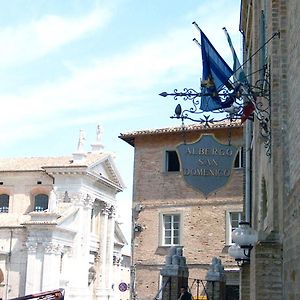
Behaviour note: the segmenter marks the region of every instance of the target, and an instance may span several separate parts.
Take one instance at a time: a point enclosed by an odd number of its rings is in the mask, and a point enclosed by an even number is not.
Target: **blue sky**
[[[120,133],[142,129],[157,128],[180,125],[180,122],[170,119],[176,104],[174,100],[157,96],[161,91],[173,91],[176,87],[180,90],[185,87],[199,88],[201,73],[201,50],[192,40],[199,37],[199,32],[191,23],[195,20],[227,62],[231,64],[231,53],[221,27],[226,26],[239,54],[241,36],[238,30],[240,6],[240,0],[220,0],[216,1],[196,0],[175,1],[167,0],[39,0],[16,0],[12,1],[0,0],[0,79],[1,123],[0,130],[1,138],[0,157],[27,156],[44,156],[67,155],[75,152],[80,128],[85,131],[87,138],[85,149],[90,150],[90,144],[94,142],[97,123],[104,127],[103,140],[105,150],[115,152],[116,162],[127,188],[125,192],[119,195],[119,199],[123,218],[128,224],[132,185],[133,159],[133,148],[117,138]]]

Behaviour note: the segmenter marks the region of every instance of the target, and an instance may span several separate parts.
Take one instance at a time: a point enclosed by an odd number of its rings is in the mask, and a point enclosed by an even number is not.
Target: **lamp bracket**
[[[231,122],[236,122],[241,120],[245,113],[245,104],[251,102],[254,106],[254,111],[248,118],[252,120],[256,119],[259,124],[259,131],[263,141],[267,156],[271,157],[271,130],[270,95],[270,69],[268,65],[265,65],[261,71],[263,74],[262,79],[257,80],[254,85],[246,84],[235,84],[234,90],[230,90],[225,87],[217,93],[203,93],[191,88],[183,88],[183,92],[176,89],[171,93],[163,92],[158,95],[164,97],[171,96],[176,101],[180,99],[191,104],[182,109],[180,103],[176,107],[175,114],[170,118],[181,119],[182,121],[189,120],[204,124],[204,127],[210,127],[211,124],[227,120]],[[205,111],[201,109],[201,97],[208,96],[214,97],[218,96],[221,101],[223,108],[217,109],[210,111]],[[228,99],[232,101],[231,107],[222,104],[228,103]]]

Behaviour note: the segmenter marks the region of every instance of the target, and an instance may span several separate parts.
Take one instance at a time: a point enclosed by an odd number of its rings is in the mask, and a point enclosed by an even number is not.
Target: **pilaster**
[[[113,283],[112,277],[113,271],[113,256],[114,242],[114,238],[115,220],[116,210],[114,206],[110,206],[109,208],[108,221],[107,233],[107,237],[106,254],[107,252],[106,259],[106,266],[107,272],[106,281],[106,285],[110,290],[111,293],[112,291],[111,287]]]
[[[61,254],[63,250],[63,246],[58,243],[50,241],[51,242],[47,242],[43,243],[44,252],[43,263],[42,289],[44,291],[58,288],[59,286],[59,281],[60,277],[56,275],[60,274],[60,264]]]
[[[39,279],[41,274],[39,274],[36,269],[36,262],[37,246],[38,246],[37,242],[33,241],[28,241],[26,242],[27,254],[27,264],[26,277],[25,294],[29,294],[35,292],[39,289],[38,282],[39,284],[38,277]]]
[[[105,202],[101,202],[100,228],[100,244],[99,249],[98,266],[96,284],[96,299],[100,299],[107,298],[108,290],[106,285],[107,269],[107,247],[108,225],[108,217],[110,213],[110,205],[109,205]]]

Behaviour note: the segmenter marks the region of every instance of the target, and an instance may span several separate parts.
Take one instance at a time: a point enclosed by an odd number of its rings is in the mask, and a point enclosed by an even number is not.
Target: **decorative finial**
[[[73,153],[73,162],[76,163],[83,162],[81,161],[85,160],[87,154],[85,153],[84,148],[84,143],[86,140],[85,134],[83,130],[81,128],[80,131],[79,138],[78,142],[77,149],[75,153]]]

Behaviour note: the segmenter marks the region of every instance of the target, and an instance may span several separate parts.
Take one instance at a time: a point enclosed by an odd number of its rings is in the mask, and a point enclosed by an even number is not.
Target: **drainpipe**
[[[251,150],[252,130],[252,121],[248,120],[246,122],[245,143],[245,195],[245,209],[244,207],[245,213],[245,221],[250,223],[251,225]]]
[[[253,124],[251,120],[247,119],[245,123],[245,186],[244,213],[245,213],[244,217],[246,222],[250,222],[249,223],[251,227],[251,210],[252,196],[251,191],[252,187],[251,166],[251,156],[252,136]],[[245,35],[244,33],[240,21],[240,25],[239,30],[242,35],[243,45],[243,61],[245,61]],[[242,15],[242,8],[243,4],[241,4],[241,10],[240,15]]]

